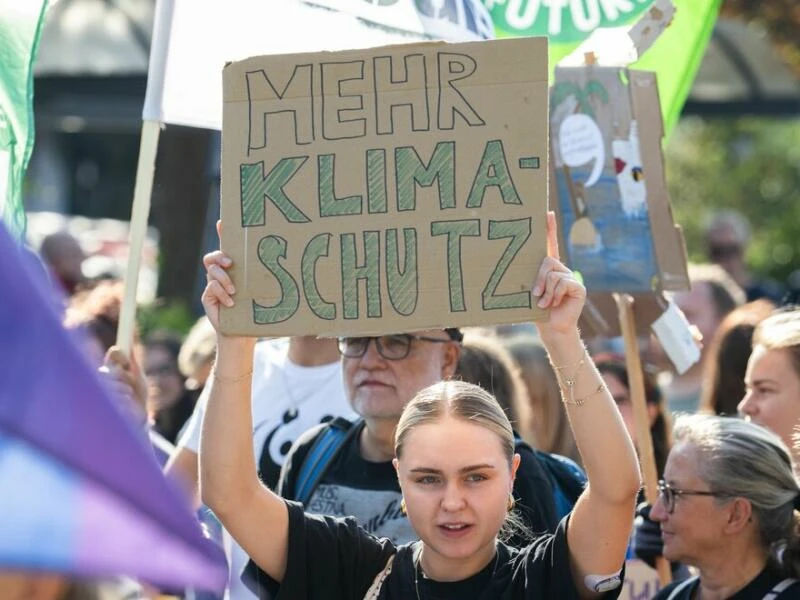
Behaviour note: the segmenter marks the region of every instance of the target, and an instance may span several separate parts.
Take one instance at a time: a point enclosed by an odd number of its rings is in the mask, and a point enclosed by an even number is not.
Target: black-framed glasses
[[[379,355],[387,360],[402,360],[409,355],[412,341],[416,340],[437,343],[444,343],[454,341],[449,338],[437,338],[408,334],[394,334],[375,337],[344,337],[338,338],[338,348],[341,355],[347,358],[359,358],[365,355],[370,343],[374,340]]]
[[[659,480],[657,484],[658,493],[660,498],[664,504],[667,513],[672,514],[675,508],[675,501],[677,496],[699,496],[722,497],[729,497],[729,495],[721,492],[695,490],[679,489],[673,487],[664,480]]]

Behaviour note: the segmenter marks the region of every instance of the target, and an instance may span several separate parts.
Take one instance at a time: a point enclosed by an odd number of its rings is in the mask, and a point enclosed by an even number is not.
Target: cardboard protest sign
[[[551,91],[551,122],[554,178],[553,183],[557,195],[565,252],[569,266],[581,272],[589,292],[657,293],[666,290],[682,290],[688,287],[685,248],[681,230],[673,222],[665,183],[661,145],[662,131],[655,74],[614,67],[589,66],[556,69],[556,80]]]
[[[222,248],[233,260],[232,276],[237,289],[237,307],[223,310],[220,322],[225,333],[266,336],[312,334],[323,336],[373,334],[450,326],[522,322],[541,316],[529,291],[546,249],[548,142],[547,40],[526,38],[461,44],[422,43],[355,51],[256,57],[226,65],[223,74],[224,103],[222,149]]]
[[[662,586],[659,580],[657,571],[640,559],[631,558],[626,560],[625,569],[625,579],[619,597],[624,600],[649,600],[655,596]]]

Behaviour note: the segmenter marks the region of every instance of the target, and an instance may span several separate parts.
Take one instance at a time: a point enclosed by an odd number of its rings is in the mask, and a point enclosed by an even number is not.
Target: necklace
[[[422,572],[423,577],[427,577],[422,570],[421,563],[421,557],[422,549],[420,548],[419,552],[415,552],[412,557],[412,561],[414,565],[414,586],[417,600],[421,600],[419,588],[419,576]],[[494,579],[499,563],[499,552],[496,548],[493,560],[493,564],[492,573],[490,579]]]

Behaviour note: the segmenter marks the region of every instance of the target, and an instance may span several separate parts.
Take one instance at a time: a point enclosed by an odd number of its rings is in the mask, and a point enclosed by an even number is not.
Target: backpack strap
[[[677,584],[670,594],[666,600],[676,600],[681,593],[686,589],[693,585],[699,580],[699,576],[695,576],[687,579]]]
[[[341,417],[337,417],[326,425],[314,441],[300,468],[298,476],[295,482],[294,492],[294,499],[304,504],[309,500],[327,469],[343,446],[345,441],[357,431],[359,422],[353,423]]]
[[[798,579],[790,578],[786,578],[778,583],[764,596],[764,600],[774,600],[777,598],[785,591],[793,585],[798,582]]]

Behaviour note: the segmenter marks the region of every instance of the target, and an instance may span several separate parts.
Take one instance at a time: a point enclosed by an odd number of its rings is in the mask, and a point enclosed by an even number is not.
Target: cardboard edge
[[[660,272],[659,281],[653,281],[653,291],[677,291],[688,290],[690,285],[686,261],[687,254],[682,231],[673,218],[666,181],[664,159],[661,144],[664,133],[656,74],[652,72],[626,69],[633,112],[639,127],[642,159],[647,187],[647,204],[656,259]],[[671,222],[671,227],[664,226]]]

